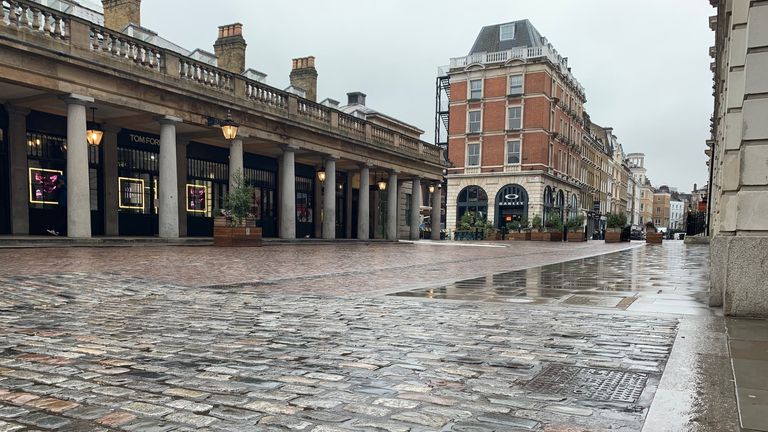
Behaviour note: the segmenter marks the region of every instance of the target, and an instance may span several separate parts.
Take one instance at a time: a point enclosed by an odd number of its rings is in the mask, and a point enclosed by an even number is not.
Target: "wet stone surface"
[[[357,295],[284,294],[277,290],[221,284],[214,288],[174,284],[151,278],[112,273],[73,273],[0,277],[0,430],[263,431],[640,431],[674,343],[679,324],[678,317],[637,315],[610,308],[596,310],[474,301],[468,302],[431,301],[397,296]]]

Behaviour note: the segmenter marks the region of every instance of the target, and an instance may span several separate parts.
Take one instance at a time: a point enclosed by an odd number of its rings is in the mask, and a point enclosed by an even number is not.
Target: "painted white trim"
[[[525,74],[521,72],[522,73],[515,73],[507,75],[507,95],[509,96],[514,95],[518,95],[523,96],[525,92]],[[514,76],[520,76],[521,78],[521,88],[520,93],[512,93],[511,90],[511,83],[512,77],[516,77]]]
[[[517,166],[521,165],[522,161],[522,138],[518,138],[516,139],[509,139],[505,141],[504,162],[504,166]],[[519,142],[518,151],[518,163],[509,163],[508,161],[509,149],[509,145],[513,142]]]
[[[478,168],[482,166],[482,146],[481,142],[477,141],[478,142],[467,142],[465,148],[465,165],[464,163],[465,168]],[[470,145],[478,145],[478,165],[469,165],[469,157],[470,155],[468,150]]]
[[[524,112],[523,104],[515,105],[506,105],[506,130],[508,131],[512,130],[513,131],[523,131],[524,127],[523,126],[523,110]],[[509,114],[511,108],[517,108],[520,107],[520,127],[516,129],[510,128],[510,122],[511,118]]]
[[[467,92],[467,100],[476,100],[481,99],[483,98],[484,90],[484,78],[480,77],[482,78],[472,78],[468,79]],[[472,82],[474,81],[479,81],[480,83],[480,97],[478,98],[473,98],[472,95]]]
[[[470,110],[467,110],[467,113],[466,134],[469,134],[482,133],[483,129],[483,109],[474,109]],[[472,113],[473,112],[479,112],[480,114],[479,125],[479,130],[477,131],[471,131],[470,128],[470,113]]]

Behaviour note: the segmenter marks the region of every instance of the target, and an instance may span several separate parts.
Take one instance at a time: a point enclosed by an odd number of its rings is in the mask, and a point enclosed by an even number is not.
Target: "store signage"
[[[159,146],[160,142],[158,138],[130,133],[129,136],[130,141],[134,143],[157,145]]]
[[[207,205],[208,187],[203,185],[186,184],[187,196],[187,211],[194,213],[207,213]]]
[[[118,177],[119,203],[119,208],[124,209],[134,209],[143,210],[145,209],[144,198],[144,180],[138,178]]]
[[[62,177],[64,172],[58,170],[54,170],[38,168],[29,168],[30,199],[30,203],[59,205],[59,194],[64,186]]]
[[[525,202],[521,200],[518,194],[511,193],[504,195],[504,201],[500,202],[499,205],[500,207],[519,206],[524,206]]]

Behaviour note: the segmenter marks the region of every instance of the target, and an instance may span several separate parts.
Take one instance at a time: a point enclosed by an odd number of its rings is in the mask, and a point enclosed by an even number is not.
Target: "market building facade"
[[[0,234],[31,235],[55,233],[80,238],[94,236],[211,236],[214,217],[238,174],[254,189],[253,212],[261,222],[265,236],[286,238],[418,238],[427,189],[441,183],[444,165],[440,148],[420,140],[418,128],[395,127],[374,117],[347,114],[334,106],[315,102],[317,75],[314,57],[294,58],[289,89],[281,90],[265,84],[265,75],[244,66],[246,45],[240,23],[220,27],[213,55],[203,50],[187,51],[140,26],[140,0],[104,1],[104,14],[63,1],[50,8],[32,0],[5,1],[0,22],[0,199]],[[237,125],[237,135],[227,136],[223,125]]]

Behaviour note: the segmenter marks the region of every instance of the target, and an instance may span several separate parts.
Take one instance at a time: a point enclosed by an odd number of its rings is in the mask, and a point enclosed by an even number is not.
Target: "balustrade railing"
[[[2,0],[0,11],[0,25],[14,26],[18,28],[58,39],[65,40],[69,40],[70,16],[33,2],[24,0]]]
[[[246,80],[246,92],[245,97],[251,100],[268,107],[283,110],[287,110],[288,93],[276,89],[262,84],[252,80]]]
[[[405,151],[410,153],[419,154],[419,147],[420,141],[416,139],[408,137],[401,136],[399,146]],[[424,145],[425,149],[428,147]],[[439,149],[436,146],[435,149]]]
[[[312,102],[308,100],[300,99],[298,103],[298,111],[299,115],[324,124],[330,124],[331,111],[328,107]]]
[[[371,124],[371,136],[373,140],[381,143],[390,144],[394,144],[394,133],[390,130],[377,126]]]
[[[339,113],[339,128],[347,132],[350,132],[357,135],[365,136],[365,121],[353,116],[343,113]]]
[[[102,27],[95,26],[91,26],[89,35],[90,47],[92,51],[103,53],[119,59],[127,60],[150,69],[158,69],[163,66],[164,51],[157,47],[138,40],[120,33],[111,31]]]
[[[233,90],[233,75],[224,71],[223,70],[189,58],[183,57],[179,59],[179,76],[183,79],[194,81],[198,83],[225,91],[229,91]]]

